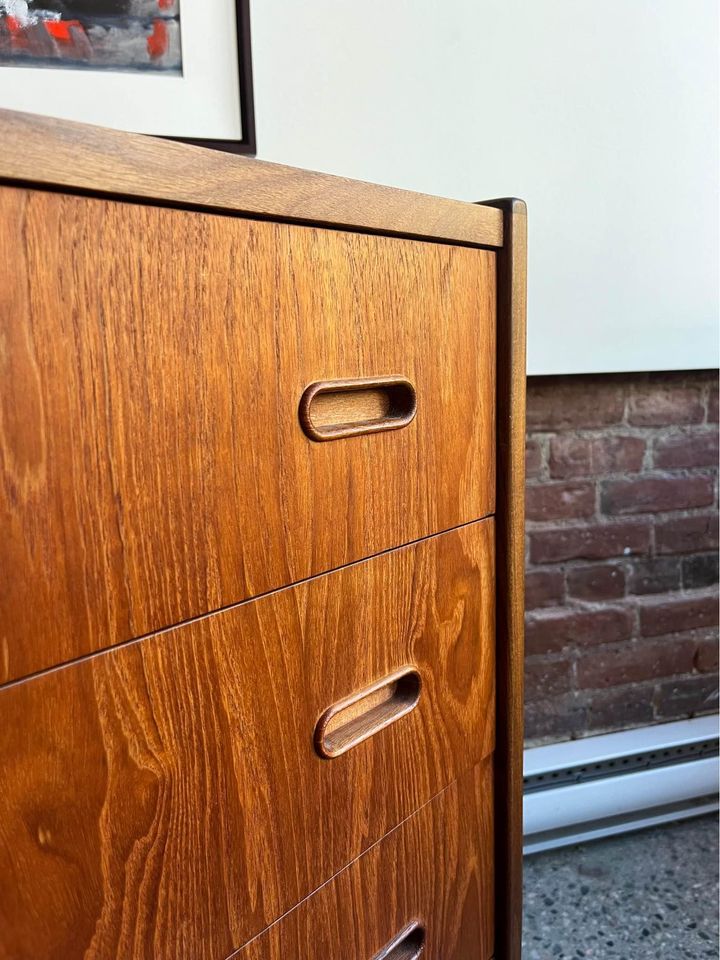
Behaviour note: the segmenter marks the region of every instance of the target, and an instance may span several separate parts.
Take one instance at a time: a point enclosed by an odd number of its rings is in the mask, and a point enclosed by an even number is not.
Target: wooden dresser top
[[[239,213],[251,216],[488,247],[503,246],[503,212],[498,208],[440,198],[260,161],[182,143],[14,111],[0,110],[0,180],[66,190]]]

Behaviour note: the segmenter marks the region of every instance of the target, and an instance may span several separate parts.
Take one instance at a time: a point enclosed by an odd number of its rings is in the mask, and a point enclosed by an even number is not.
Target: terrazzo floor
[[[524,862],[523,960],[579,960],[585,958],[608,960],[672,960],[719,959],[718,913],[718,825],[716,816],[706,816],[639,832],[530,856]]]

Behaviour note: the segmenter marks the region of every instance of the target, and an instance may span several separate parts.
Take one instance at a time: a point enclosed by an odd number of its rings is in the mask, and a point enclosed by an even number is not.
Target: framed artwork
[[[242,153],[255,153],[249,0],[0,0],[0,107],[36,113],[183,140]]]

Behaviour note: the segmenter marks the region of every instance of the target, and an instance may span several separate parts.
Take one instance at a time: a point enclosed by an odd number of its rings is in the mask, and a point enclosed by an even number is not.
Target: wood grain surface
[[[392,376],[341,381],[337,380],[313,383],[306,388],[300,401],[299,416],[305,433],[315,441],[326,441],[391,429],[400,429],[412,422],[417,410],[416,388],[404,377]]]
[[[330,758],[340,756],[364,740],[400,719],[417,707],[422,691],[422,681],[418,670],[414,667],[405,666],[361,689],[328,708],[319,719],[314,732],[315,748],[319,755]]]
[[[494,579],[493,520],[484,520],[400,549],[0,690],[0,770],[0,956],[5,960],[172,960],[224,958],[301,900],[494,748]],[[387,903],[365,929],[361,915],[331,929],[363,947],[396,933],[378,922],[399,923],[406,906],[428,909],[452,946],[467,910],[472,918],[489,895],[491,851],[484,833],[480,852],[475,849],[477,826],[471,802],[459,814],[443,812],[406,869],[391,881],[392,857],[379,874],[361,873],[380,888]],[[312,735],[324,709],[407,664],[414,664],[421,676],[420,702],[409,714],[335,759],[320,759]],[[473,918],[469,936],[490,929]],[[311,956],[291,949],[283,958]]]
[[[6,579],[0,594],[0,682],[17,678],[484,515],[494,510],[495,254],[486,251],[6,188],[0,190],[0,253],[7,277],[0,287],[0,511],[4,517],[0,561]],[[402,429],[317,444],[304,435],[298,417],[299,398],[313,380],[405,375],[417,389],[417,416]]]
[[[506,246],[498,256],[497,456],[498,460],[497,535],[497,724],[496,781],[497,957],[503,960],[520,960],[522,951],[522,888],[524,685],[525,493],[526,329],[527,208],[522,200],[512,199],[493,201],[504,213]]]
[[[496,247],[502,245],[502,214],[497,210],[466,203],[235,156],[208,149],[68,121],[0,109],[0,180],[39,184],[58,188],[214,209],[278,219]]]
[[[488,960],[493,951],[493,846],[492,763],[488,760],[446,790],[302,904],[235,955],[233,960],[372,960],[393,937],[416,919],[425,927],[426,941],[421,957],[431,960]]]

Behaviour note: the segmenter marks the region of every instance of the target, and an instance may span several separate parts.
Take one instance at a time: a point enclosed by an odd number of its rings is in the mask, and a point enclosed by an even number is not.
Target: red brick
[[[616,642],[628,639],[632,636],[634,620],[632,610],[621,608],[605,607],[598,610],[580,610],[569,608],[539,611],[527,618],[525,629],[526,650],[528,655],[537,655],[560,651],[565,648]]]
[[[717,674],[719,665],[718,635],[716,634],[703,638],[698,642],[694,660],[694,665],[696,670],[701,673],[710,673]]]
[[[526,442],[525,461],[526,479],[534,479],[540,476],[542,468],[542,451],[540,443],[536,440],[528,438]]]
[[[696,475],[685,477],[644,476],[632,479],[606,481],[603,485],[601,500],[602,510],[608,515],[622,515],[679,510],[707,506],[714,502],[714,487],[713,478],[708,475]]]
[[[620,423],[623,419],[625,402],[623,385],[613,378],[599,377],[541,377],[528,380],[527,417],[528,430],[536,432],[543,430],[555,431],[559,429],[600,427]]]
[[[700,387],[686,386],[669,383],[662,383],[652,380],[648,384],[636,389],[630,399],[628,411],[628,423],[638,426],[657,426],[700,423],[705,418]]]
[[[693,553],[718,549],[718,518],[716,514],[707,515],[673,518],[657,523],[655,528],[656,546],[657,552],[662,554],[681,553]]]
[[[630,594],[642,595],[662,593],[679,590],[681,585],[681,569],[679,559],[674,557],[655,557],[651,559],[637,560],[632,563],[628,586]]]
[[[525,586],[525,606],[527,610],[545,606],[553,606],[561,603],[564,595],[564,577],[562,572],[558,570],[547,571],[541,570],[532,570],[527,572]]]
[[[577,665],[577,684],[579,689],[600,689],[692,672],[695,643],[690,638],[674,639],[660,641],[643,641],[611,647],[603,647],[593,650],[583,651]]]
[[[548,563],[574,559],[600,559],[646,553],[649,549],[650,537],[650,528],[648,522],[630,522],[598,524],[542,531],[532,531],[529,536],[531,562],[536,563]]]
[[[602,564],[572,568],[567,575],[568,594],[576,598],[589,601],[599,601],[618,598],[625,595],[625,573],[622,567],[616,564]]]
[[[671,598],[655,599],[648,603],[644,603],[640,608],[640,631],[643,636],[651,637],[691,630],[716,625],[718,621],[718,599],[716,594],[704,594],[700,596],[680,596]]]
[[[587,729],[594,732],[611,729],[626,728],[630,726],[650,723],[653,719],[653,703],[654,683],[646,683],[602,690],[589,691],[585,695],[587,699]]]
[[[555,478],[566,478],[584,476],[595,476],[613,473],[630,473],[639,471],[642,466],[645,449],[645,439],[625,436],[612,436],[589,438],[561,435],[550,438],[549,459],[550,475]]]
[[[718,430],[707,431],[675,435],[659,438],[655,441],[653,454],[655,466],[668,469],[680,469],[700,467],[718,467]]]
[[[529,426],[551,434],[528,436],[527,465],[530,482],[528,547],[531,564],[527,580],[528,635],[530,700],[526,703],[526,736],[545,742],[716,710],[717,627],[706,626],[711,585],[718,579],[716,500],[708,495],[717,462],[717,375],[712,371],[701,372],[529,379]],[[600,484],[606,494],[623,489],[643,496],[615,506],[619,512],[593,519],[564,515],[577,505],[562,500],[562,492],[574,484]],[[596,620],[594,632],[581,615],[621,610],[626,622]],[[661,483],[661,489],[630,484],[648,480],[682,481],[682,489]],[[638,636],[640,611],[649,630],[661,630],[648,637]],[[587,660],[602,657],[593,682]],[[576,663],[579,658],[585,687],[577,690]],[[663,510],[692,511],[691,516],[665,515]]]
[[[682,558],[682,581],[684,589],[697,589],[711,586],[720,580],[720,569],[718,553],[714,553],[686,557]]]
[[[586,482],[551,483],[528,486],[526,490],[526,516],[528,520],[540,521],[583,518],[592,516],[595,511],[595,484]]]
[[[583,733],[586,727],[586,712],[584,706],[579,704],[572,693],[550,699],[525,702],[525,741],[565,740]]]
[[[717,381],[710,385],[710,390],[708,398],[708,407],[707,420],[711,423],[718,423],[719,418],[718,413],[718,390]]]
[[[718,708],[718,686],[716,677],[694,676],[670,680],[658,685],[655,696],[655,712],[657,720],[671,720],[716,712]]]
[[[572,663],[567,659],[555,660],[544,658],[530,658],[525,660],[525,700],[535,700],[554,696],[570,691],[572,676]]]

